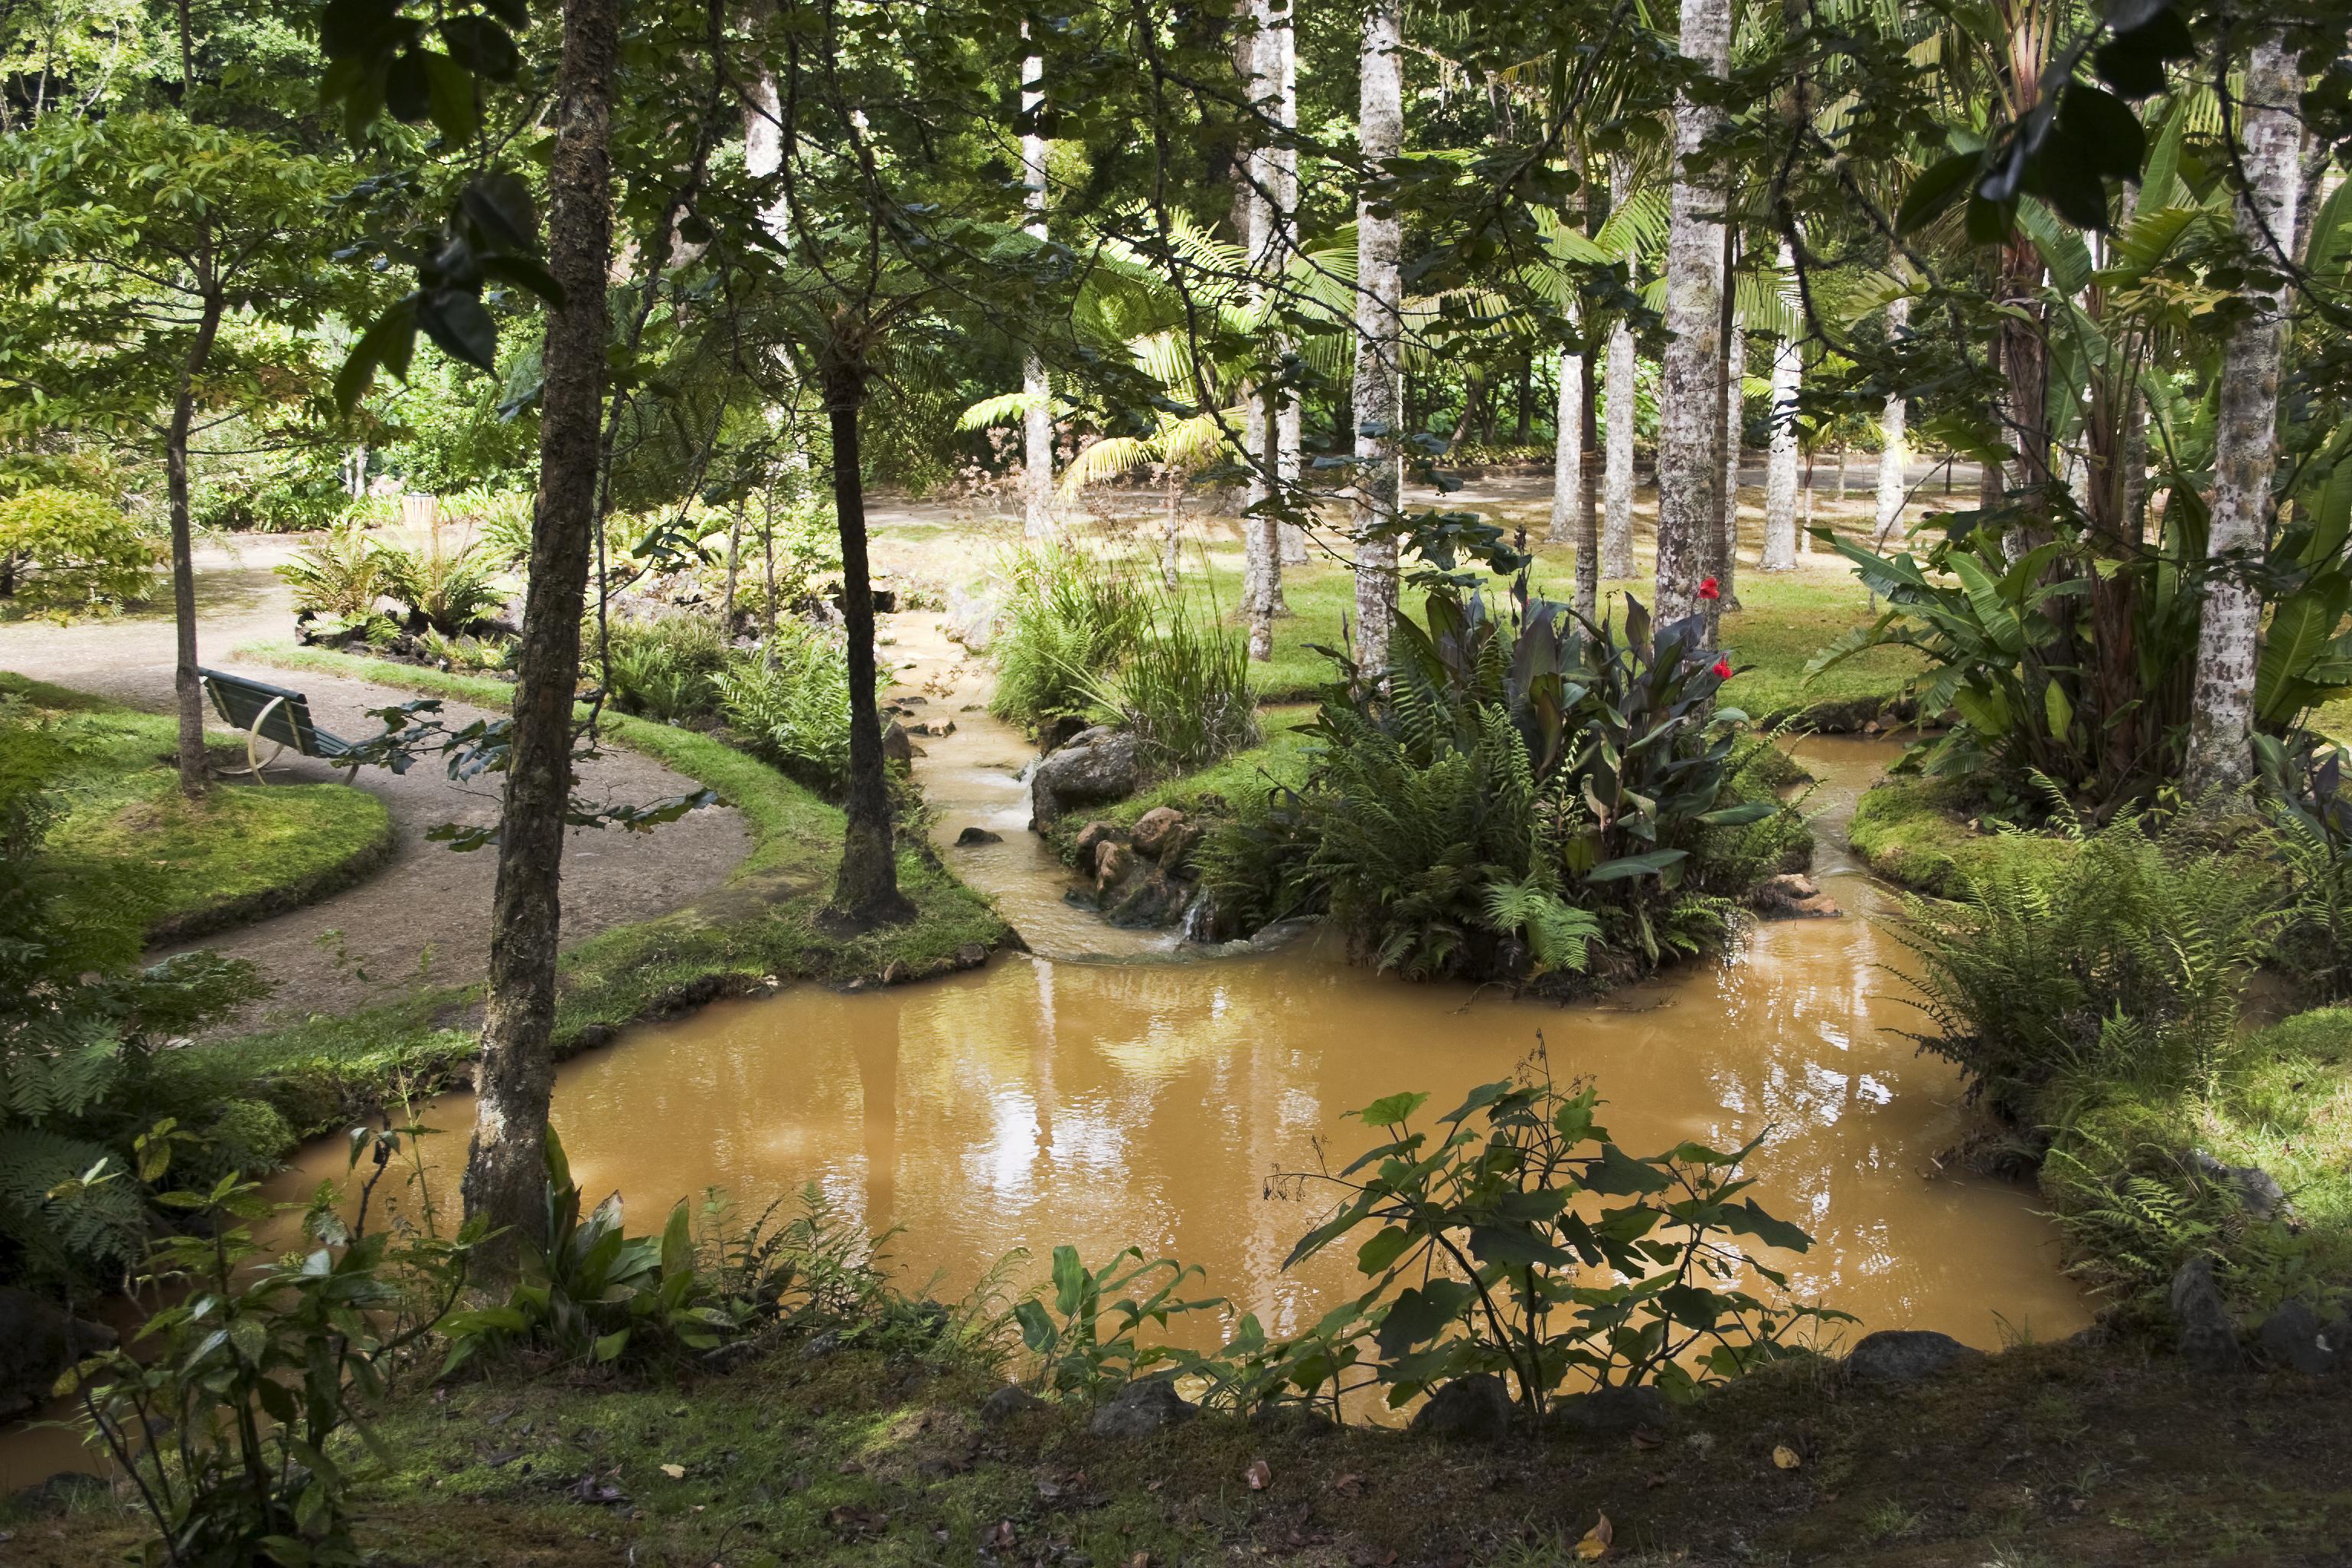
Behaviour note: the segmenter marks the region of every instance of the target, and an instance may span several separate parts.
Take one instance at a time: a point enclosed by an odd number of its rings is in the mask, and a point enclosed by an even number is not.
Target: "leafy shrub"
[[[730,662],[730,647],[714,620],[698,614],[682,611],[648,620],[613,619],[607,629],[608,643],[604,668],[609,696],[620,710],[669,722],[716,713],[722,700],[718,678]]]
[[[503,674],[512,668],[518,639],[494,637],[446,637],[430,627],[416,636],[416,642],[426,657],[437,662],[443,668],[453,671]]]
[[[303,1253],[275,1257],[255,1242],[250,1225],[269,1212],[253,1186],[226,1176],[205,1194],[173,1194],[197,1233],[166,1238],[148,1259],[148,1278],[177,1299],[148,1318],[133,1342],[152,1346],[144,1354],[127,1347],[84,1362],[66,1384],[80,1401],[94,1442],[131,1478],[159,1539],[152,1557],[194,1567],[357,1563],[349,1529],[349,1477],[330,1447],[337,1434],[351,1428],[388,1458],[365,1423],[366,1405],[384,1396],[386,1367],[428,1332],[465,1288],[467,1254],[481,1231],[471,1226],[453,1240],[364,1230],[366,1205],[349,1228],[322,1203],[310,1212],[311,1244]]]
[[[377,601],[392,588],[383,552],[356,521],[335,529],[274,570],[290,587],[297,612],[309,612],[348,624],[364,623],[375,615]]]
[[[2284,909],[2269,949],[2272,962],[2321,1000],[2340,1000],[2352,994],[2352,798],[2343,789],[2341,748],[2305,733],[2286,742],[2259,734],[2253,741],[2272,827],[2272,844],[2284,876]]]
[[[755,654],[739,652],[715,678],[725,721],[752,752],[795,778],[830,791],[846,777],[850,714],[845,659],[832,637],[793,618],[778,622],[778,635]]]
[[[1711,833],[1758,825],[1781,810],[1770,797],[1723,801],[1736,773],[1732,734],[1745,715],[1713,706],[1730,665],[1696,659],[1697,621],[1660,628],[1633,603],[1621,640],[1612,626],[1580,626],[1563,606],[1517,596],[1510,623],[1493,615],[1483,599],[1440,585],[1428,595],[1426,626],[1401,619],[1384,686],[1350,677],[1324,700],[1312,731],[1322,743],[1307,784],[1213,838],[1203,858],[1203,880],[1218,908],[1326,908],[1359,953],[1413,979],[1444,976],[1562,984],[1591,964],[1620,976],[1722,941],[1730,906],[1692,875]]]
[[[28,609],[66,612],[142,602],[157,590],[164,547],[111,502],[88,491],[44,486],[0,501],[0,586],[13,584],[14,596]]]
[[[1079,683],[1095,714],[1137,734],[1148,763],[1169,772],[1199,768],[1257,743],[1260,734],[1244,642],[1213,626],[1204,626],[1175,601],[1141,596],[1140,624],[1117,668]]]
[[[1792,1352],[1794,1331],[1809,1324],[1853,1321],[1836,1310],[1764,1300],[1747,1285],[1751,1276],[1786,1293],[1787,1279],[1738,1240],[1802,1254],[1811,1238],[1759,1206],[1738,1170],[1755,1145],[1725,1153],[1692,1142],[1648,1158],[1627,1155],[1597,1122],[1598,1093],[1587,1084],[1559,1089],[1539,1049],[1518,1078],[1482,1085],[1430,1130],[1412,1125],[1427,1096],[1395,1094],[1353,1113],[1373,1131],[1374,1142],[1342,1167],[1276,1173],[1275,1191],[1297,1200],[1336,1191],[1334,1209],[1291,1248],[1286,1268],[1350,1241],[1368,1287],[1295,1337],[1274,1339],[1253,1314],[1240,1317],[1227,1343],[1213,1353],[1139,1342],[1141,1328],[1227,1303],[1184,1295],[1199,1270],[1129,1249],[1097,1269],[1058,1247],[1047,1301],[1023,1301],[1014,1312],[1042,1385],[1066,1397],[1095,1398],[1129,1378],[1164,1369],[1187,1381],[1205,1405],[1246,1413],[1284,1402],[1318,1403],[1338,1417],[1347,1394],[1375,1386],[1400,1406],[1457,1377],[1499,1374],[1531,1423],[1562,1393],[1649,1383],[1675,1400]]]
[[[1089,712],[1099,679],[1134,647],[1149,619],[1145,593],[1128,570],[1065,544],[1018,551],[1006,563],[1012,588],[1004,633],[992,647],[999,676],[990,707],[997,715],[1034,730],[1058,717]]]
[[[2127,813],[2095,833],[2064,812],[2058,820],[2078,852],[2036,874],[2005,867],[1968,883],[1957,901],[1906,899],[1898,938],[1920,958],[1921,1008],[1936,1029],[1922,1044],[1960,1065],[1998,1112],[2032,1126],[2058,1120],[2046,1092],[2065,1079],[2092,1083],[2111,1079],[2178,1087],[2208,1082],[2235,1037],[2241,985],[2263,950],[2275,895],[2272,880],[2250,857],[2212,848],[2180,822],[2161,828],[2149,817]]]
[[[744,1299],[713,1300],[698,1274],[688,1205],[681,1198],[658,1237],[626,1236],[623,1203],[617,1192],[583,1215],[583,1197],[552,1128],[545,1132],[547,1246],[525,1250],[523,1279],[505,1303],[452,1314],[442,1326],[452,1344],[444,1371],[454,1370],[485,1351],[528,1347],[572,1362],[605,1363],[631,1355],[713,1349],[752,1320],[754,1305]]]
[[[142,942],[134,904],[122,900],[123,921],[58,920],[55,881],[37,858],[44,834],[57,809],[52,782],[72,753],[53,730],[32,721],[16,703],[0,703],[0,1274],[75,1282],[120,1276],[143,1256],[152,1210],[151,1187],[172,1175],[175,1160],[205,1142],[147,1094],[150,1058],[162,1042],[267,993],[251,964],[206,953],[184,954],[143,970],[135,967]]]
[[[407,610],[412,625],[454,636],[469,630],[501,608],[508,595],[496,563],[478,545],[469,542],[451,549],[443,530],[436,527],[422,541],[407,545],[378,545],[383,578],[383,592]]]
[[[479,550],[502,570],[515,570],[527,563],[530,554],[536,497],[530,490],[492,490],[479,486],[441,498],[440,506],[448,517],[470,523]]]

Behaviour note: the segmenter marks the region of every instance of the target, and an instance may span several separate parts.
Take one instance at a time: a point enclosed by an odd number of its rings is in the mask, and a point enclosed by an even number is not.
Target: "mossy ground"
[[[1008,931],[987,900],[953,878],[923,846],[901,852],[899,883],[918,910],[913,921],[856,936],[835,936],[820,924],[842,847],[841,811],[719,739],[625,716],[607,715],[603,723],[614,742],[648,753],[713,791],[744,816],[754,847],[723,889],[696,905],[656,920],[608,931],[566,952],[560,962],[555,1044],[566,1055],[596,1032],[791,980],[838,983],[877,978],[894,968],[914,976],[943,972],[971,946],[996,947]],[[444,1085],[474,1056],[480,987],[421,986],[378,1005],[173,1054],[156,1066],[170,1089],[199,1095],[259,1094],[278,1108],[299,1135],[324,1132],[400,1082],[423,1092]],[[511,688],[495,680],[320,651],[266,644],[239,657],[338,674],[497,708],[510,700]]]
[[[2064,840],[2046,835],[2000,829],[1979,831],[1959,814],[1965,792],[1952,781],[1896,777],[1880,783],[1863,795],[1848,826],[1849,843],[1874,872],[1903,886],[1939,897],[1957,897],[1969,881],[2008,874],[2031,875],[2072,851]]]
[[[41,785],[62,809],[45,837],[39,858],[58,885],[58,917],[72,923],[127,923],[151,942],[194,937],[301,905],[353,883],[381,864],[394,845],[391,817],[382,803],[364,790],[332,783],[255,784],[217,778],[203,801],[190,801],[177,787],[175,721],[12,675],[0,674],[0,690],[20,700],[72,749],[68,765]]]
[[[380,1426],[394,1464],[362,1484],[359,1539],[386,1564],[1492,1564],[1498,1568],[1569,1568],[1579,1540],[1605,1514],[1614,1529],[1610,1563],[2005,1566],[2339,1563],[2352,1505],[2352,1407],[2339,1384],[2264,1373],[2200,1377],[2170,1358],[2072,1345],[2017,1347],[1903,1392],[1862,1389],[1818,1362],[1790,1363],[1629,1435],[1464,1445],[1372,1428],[1207,1417],[1150,1439],[1095,1439],[1079,1411],[1050,1406],[992,1429],[977,1419],[989,1375],[851,1350],[812,1361],[790,1345],[721,1377],[633,1386],[590,1380],[486,1381],[400,1402]],[[11,1562],[58,1568],[117,1562],[142,1532],[116,1503],[96,1503],[68,1518],[15,1520]],[[577,1501],[583,1479],[614,1500]]]

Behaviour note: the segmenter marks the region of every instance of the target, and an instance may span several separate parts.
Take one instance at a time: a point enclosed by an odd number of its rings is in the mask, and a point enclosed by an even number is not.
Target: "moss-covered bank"
[[[389,812],[372,794],[345,784],[217,782],[202,801],[190,801],[177,788],[175,721],[21,677],[0,673],[0,693],[20,704],[18,711],[65,742],[59,767],[31,784],[57,808],[37,856],[56,879],[58,918],[79,925],[127,925],[151,944],[191,939],[297,908],[358,882],[384,863],[395,845]]]
[[[360,1539],[389,1565],[614,1564],[1043,1564],[1159,1568],[1244,1562],[1319,1568],[1391,1563],[1570,1568],[1579,1542],[1605,1515],[1615,1541],[1603,1562],[1874,1565],[2316,1564],[2338,1562],[2352,1503],[2352,1408],[2339,1384],[2278,1374],[2199,1376],[2170,1358],[2075,1344],[2020,1347],[1897,1390],[1855,1384],[1825,1363],[1793,1363],[1726,1388],[1697,1405],[1629,1431],[1486,1446],[1306,1422],[1206,1417],[1150,1438],[1096,1438],[1080,1411],[1047,1406],[992,1427],[980,1418],[986,1373],[796,1342],[722,1375],[684,1383],[488,1382],[401,1404],[381,1427],[395,1463],[363,1487]],[[10,1560],[35,1568],[115,1563],[140,1533],[112,1501],[89,1500],[72,1517],[14,1520]]]

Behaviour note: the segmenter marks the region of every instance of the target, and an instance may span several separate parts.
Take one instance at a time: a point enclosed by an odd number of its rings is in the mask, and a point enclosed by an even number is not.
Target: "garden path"
[[[493,823],[499,806],[495,786],[457,784],[429,760],[399,775],[364,769],[354,782],[385,802],[398,837],[392,859],[370,879],[317,903],[194,944],[254,961],[278,990],[236,1024],[238,1028],[350,1011],[428,978],[436,984],[479,981],[487,969],[495,861],[492,851],[457,853],[424,837],[436,825]],[[716,806],[643,835],[611,829],[575,831],[564,849],[563,935],[567,943],[681,908],[722,883],[749,850],[750,836],[738,812]],[[367,711],[410,700],[412,693],[310,670],[294,675],[231,657],[238,646],[290,633],[294,616],[287,588],[268,569],[299,549],[299,540],[260,539],[198,550],[199,656],[205,664],[304,691],[320,725],[346,738],[361,738],[382,727]],[[155,711],[169,708],[173,664],[173,625],[167,610],[59,626],[36,621],[0,625],[0,668]],[[583,792],[593,799],[642,802],[690,791],[693,783],[646,757],[615,747],[581,767]],[[291,766],[273,779],[339,782],[341,773],[288,755]],[[480,712],[452,702],[444,712],[462,723]]]

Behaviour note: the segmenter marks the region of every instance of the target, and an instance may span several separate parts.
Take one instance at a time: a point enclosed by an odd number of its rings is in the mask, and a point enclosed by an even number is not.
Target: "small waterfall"
[[[1204,889],[1195,893],[1186,907],[1181,921],[1180,934],[1184,942],[1205,943],[1211,942],[1215,924],[1215,912],[1213,900]]]

